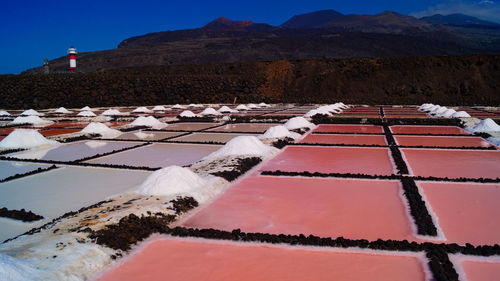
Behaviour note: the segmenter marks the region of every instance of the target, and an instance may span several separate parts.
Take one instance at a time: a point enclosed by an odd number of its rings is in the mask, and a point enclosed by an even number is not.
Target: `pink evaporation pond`
[[[89,123],[90,122],[58,122],[53,124],[52,123],[49,127],[48,125],[47,128],[82,128],[86,127]]]
[[[500,177],[500,150],[469,150],[427,149],[400,148],[412,173],[417,176],[430,176],[439,177],[458,178],[462,177],[471,178],[495,178]]]
[[[465,137],[443,136],[407,136],[399,135],[394,137],[396,141],[399,145],[408,146],[427,146],[450,147],[489,147],[493,145],[491,143],[479,137]]]
[[[343,280],[347,281],[362,280],[386,281],[395,280],[424,281],[426,279],[423,262],[418,257],[407,255],[392,255],[372,253],[357,253],[339,252],[330,250],[308,249],[304,247],[290,247],[228,242],[219,242],[211,240],[193,240],[166,237],[151,241],[142,249],[131,256],[122,264],[103,274],[99,280],[103,281],[126,280],[139,280],[158,281],[162,280],[195,281],[203,280],[210,281],[228,280],[249,281],[262,280],[262,281]]]
[[[336,125],[328,124],[322,124],[317,127],[317,128],[313,130],[313,132],[332,133],[373,133],[371,134],[383,133],[383,129],[381,126],[371,125],[354,125],[334,124]]]
[[[188,122],[185,122],[181,123],[176,123],[168,124],[168,126],[163,130],[168,130],[189,131],[195,131],[202,130],[219,125],[221,124],[219,123],[205,123],[191,122],[193,123]]]
[[[454,126],[403,126],[398,125],[394,126],[391,126],[390,129],[394,134],[423,134],[423,135],[427,134],[440,135],[447,134],[470,135],[469,133],[461,128]]]
[[[375,175],[391,175],[395,172],[391,160],[389,148],[384,148],[360,147],[356,148],[352,147],[331,147],[309,146],[288,146],[282,152],[272,159],[261,168],[261,171],[266,171],[278,170],[292,172],[304,172],[302,171],[329,173],[357,173]]]
[[[425,195],[433,211],[438,218],[438,223],[447,239],[451,243],[458,243],[462,244],[469,243],[477,245],[494,244],[500,244],[500,209],[499,201],[500,195],[500,184],[455,183],[445,182],[418,182],[418,185]]]
[[[258,123],[254,124],[248,123],[237,123],[235,124],[228,124],[220,127],[207,130],[207,131],[224,132],[246,132],[261,133],[265,132],[268,128],[279,125],[279,124]]]
[[[465,273],[468,281],[485,281],[498,280],[500,273],[500,262],[476,261],[469,260],[465,260],[461,262],[461,266]]]
[[[51,130],[38,131],[44,136],[52,136],[65,134],[69,134],[81,131],[81,129],[49,129]]]
[[[317,235],[323,237],[337,237],[341,236],[356,239],[375,240],[379,238],[385,239],[414,240],[410,220],[401,196],[402,192],[399,181],[377,180],[362,180],[321,178],[263,177],[256,176],[247,179],[231,187],[213,203],[196,213],[185,222],[184,226],[199,228],[212,228],[230,231],[239,228],[246,232],[257,232],[261,233]]]
[[[384,135],[347,135],[343,134],[339,135],[331,134],[309,134],[299,142],[302,143],[309,143],[332,144],[337,144],[360,145],[380,145],[384,146],[388,144],[387,143]]]

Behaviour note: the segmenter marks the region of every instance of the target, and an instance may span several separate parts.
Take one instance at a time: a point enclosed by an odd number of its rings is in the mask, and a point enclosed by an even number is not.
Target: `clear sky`
[[[44,57],[54,59],[65,55],[68,47],[73,45],[81,52],[111,49],[116,47],[123,39],[152,32],[200,27],[217,17],[224,16],[233,20],[250,20],[275,25],[279,25],[294,15],[324,9],[333,9],[342,13],[373,14],[388,10],[418,16],[423,16],[438,13],[446,14],[460,12],[500,23],[500,4],[499,0],[418,0],[414,1],[394,0],[373,1],[369,0],[331,0],[327,1],[311,0],[264,1],[260,0],[244,1],[182,1],[136,0],[132,1],[122,0],[101,1],[89,0],[84,1],[34,0],[0,0],[0,74],[17,73],[29,68],[41,65]]]

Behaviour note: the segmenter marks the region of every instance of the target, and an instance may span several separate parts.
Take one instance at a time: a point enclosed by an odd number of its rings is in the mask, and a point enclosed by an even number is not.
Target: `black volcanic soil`
[[[229,63],[122,68],[83,74],[17,75],[0,75],[0,107],[9,109],[28,108],[99,106],[217,102],[230,104],[236,96],[239,102],[274,102],[321,103],[334,102],[376,104],[420,104],[426,102],[450,105],[500,105],[500,55],[465,55],[461,56],[439,56],[333,59],[236,63]]]

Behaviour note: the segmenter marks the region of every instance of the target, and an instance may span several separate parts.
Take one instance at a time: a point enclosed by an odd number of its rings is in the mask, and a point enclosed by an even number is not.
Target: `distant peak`
[[[218,28],[216,29],[225,28],[244,28],[255,24],[254,22],[246,20],[242,21],[233,21],[225,17],[219,17],[206,25],[205,24],[204,28]]]

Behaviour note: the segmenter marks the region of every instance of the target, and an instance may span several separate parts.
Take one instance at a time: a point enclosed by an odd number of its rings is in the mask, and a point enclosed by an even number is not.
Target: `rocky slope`
[[[41,108],[62,106],[67,107],[128,105],[140,105],[213,102],[232,102],[236,95],[239,102],[290,102],[313,103],[342,101],[346,103],[389,104],[421,104],[425,102],[452,105],[500,105],[500,55],[466,55],[464,56],[440,56],[303,60],[287,60],[262,62],[160,66],[125,68],[82,74],[20,75],[8,75],[0,76],[0,108]]]

